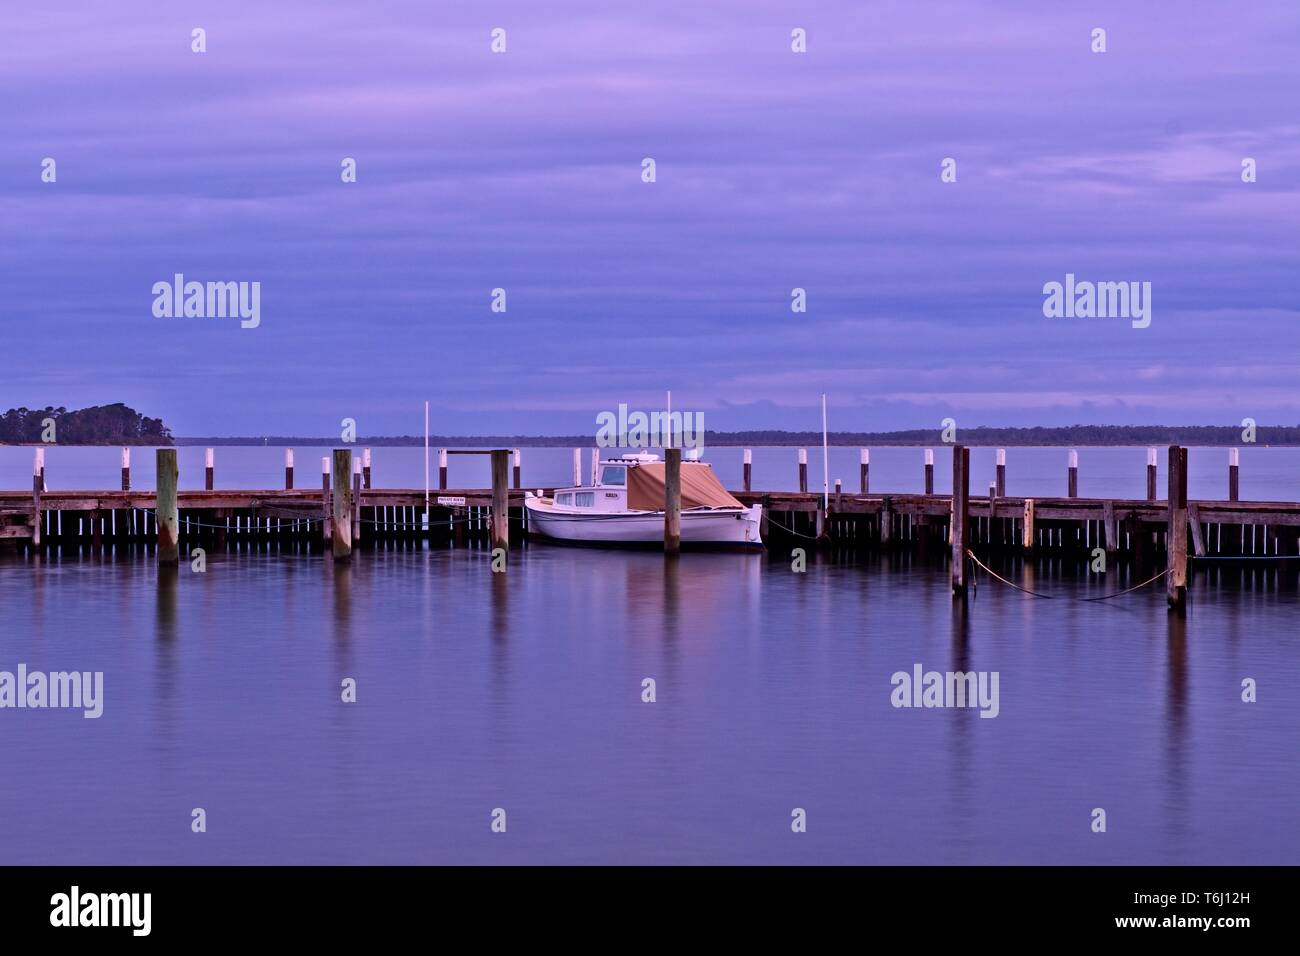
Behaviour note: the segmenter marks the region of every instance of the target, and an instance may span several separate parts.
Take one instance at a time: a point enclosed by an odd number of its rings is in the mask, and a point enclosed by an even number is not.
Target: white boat
[[[664,538],[665,464],[654,454],[639,454],[599,461],[595,484],[557,489],[551,498],[528,492],[525,502],[530,533],[552,540],[576,543],[649,546],[662,544]],[[745,506],[726,491],[707,463],[687,459],[681,462],[682,501],[680,535],[683,546],[761,548],[761,505]]]

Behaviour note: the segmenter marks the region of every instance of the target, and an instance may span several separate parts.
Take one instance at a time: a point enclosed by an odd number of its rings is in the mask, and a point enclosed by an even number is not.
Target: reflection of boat
[[[645,545],[662,544],[664,536],[665,466],[655,455],[641,454],[600,461],[595,485],[558,489],[550,499],[529,492],[525,501],[530,531],[550,539],[584,543]],[[681,462],[681,512],[680,535],[683,545],[762,548],[760,533],[761,505],[746,507],[726,491],[707,463],[688,460]]]

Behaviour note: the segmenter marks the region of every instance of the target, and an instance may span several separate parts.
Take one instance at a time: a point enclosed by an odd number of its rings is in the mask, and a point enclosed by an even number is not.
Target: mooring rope
[[[773,519],[769,513],[768,518],[769,524],[773,525],[785,532],[794,536],[804,538],[808,540],[814,541],[818,540],[817,536],[803,534],[786,527]]]
[[[977,565],[994,578],[1011,587],[1017,590],[1035,597],[1046,599],[1054,599],[1054,596],[1038,592],[1019,586],[994,572],[983,563],[969,548],[966,553]]]
[[[1035,597],[1047,599],[1054,599],[1055,595],[1050,595],[1024,588],[999,575],[982,562],[972,550],[968,549],[966,553],[976,564],[991,576],[1001,582],[1017,590]],[[1085,602],[1095,602],[1107,600],[1133,592],[1145,587],[1159,580],[1169,574],[1169,568],[1143,582],[1126,589],[1097,597],[1079,598],[1073,599]]]

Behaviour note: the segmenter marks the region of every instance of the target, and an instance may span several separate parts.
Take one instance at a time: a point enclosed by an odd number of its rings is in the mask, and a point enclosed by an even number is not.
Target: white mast
[[[824,499],[823,503],[824,511],[828,511],[829,484],[828,473],[828,449],[826,396],[824,392],[821,397],[822,405],[823,445],[823,473]]]

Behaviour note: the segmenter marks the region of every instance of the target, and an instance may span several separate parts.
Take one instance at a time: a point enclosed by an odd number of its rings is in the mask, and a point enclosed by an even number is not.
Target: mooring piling
[[[284,455],[284,463],[285,475],[284,486],[286,490],[292,490],[294,486],[294,450],[286,447]]]
[[[743,490],[748,492],[752,490],[752,450],[746,447],[743,451]]]
[[[1157,500],[1157,449],[1153,447],[1148,449],[1147,454],[1147,501],[1153,501]]]
[[[205,490],[210,491],[214,489],[214,448],[205,448]]]
[[[348,449],[334,449],[333,454],[332,472],[333,476],[333,486],[331,498],[331,534],[333,555],[336,560],[350,558],[352,549],[352,535],[351,494],[350,483],[352,471],[352,452]]]
[[[1078,452],[1074,449],[1069,449],[1067,456],[1067,497],[1072,498],[1078,497]]]
[[[178,477],[177,452],[175,448],[161,448],[156,450],[156,492],[157,558],[160,565],[178,564],[179,559]]]
[[[130,491],[130,450],[128,446],[121,449],[121,490],[126,491]]]
[[[361,536],[361,494],[364,480],[363,475],[364,467],[362,457],[353,459],[353,493],[351,505],[352,527],[352,543],[359,543]]]
[[[41,459],[38,448],[37,453],[34,457],[32,488],[33,507],[32,536],[33,545],[38,547],[41,543],[42,517],[41,496],[42,492]]]
[[[933,449],[927,448],[924,452],[924,493],[928,495],[934,495],[934,454]]]
[[[509,544],[509,518],[508,511],[509,489],[509,450],[499,449],[491,452],[492,501],[491,512],[491,546],[493,550],[500,548],[508,552]]]
[[[448,457],[446,448],[439,449],[438,462],[439,482],[438,486],[439,490],[446,490],[448,486],[447,482],[448,480]]]
[[[869,484],[870,450],[867,448],[860,448],[860,493],[864,495],[869,494]]]
[[[1168,452],[1168,525],[1166,546],[1167,558],[1167,593],[1169,608],[1181,611],[1185,606],[1187,583],[1187,533],[1188,529],[1187,496],[1187,449],[1176,445],[1170,445]]]
[[[1228,500],[1236,502],[1239,498],[1239,449],[1231,447],[1228,451]]]
[[[363,488],[367,490],[371,489],[372,485],[372,471],[371,448],[364,448],[362,454],[362,466]],[[427,461],[427,454],[425,460]]]
[[[799,489],[801,493],[808,493],[808,475],[807,452],[806,448],[799,448],[797,456]]]
[[[513,460],[512,483],[511,487],[516,490],[521,488],[521,449],[517,448],[513,450]]]
[[[330,488],[330,456],[323,456],[321,460],[322,510],[322,543],[332,546]]]
[[[953,448],[952,516],[950,529],[952,586],[954,595],[963,596],[966,590],[966,555],[968,546],[969,498],[969,449],[956,444]],[[932,461],[928,470],[932,473]]]
[[[572,451],[572,486],[581,486],[582,482],[581,455],[581,449],[575,447]]]
[[[997,449],[996,456],[996,493],[998,497],[1006,497],[1006,449]]]
[[[680,551],[681,487],[681,449],[668,447],[665,451],[665,500],[664,553],[670,555],[677,555]]]
[[[45,481],[46,476],[45,465],[45,448],[38,446],[35,450],[35,466],[40,475],[42,491],[47,490],[48,487]]]

